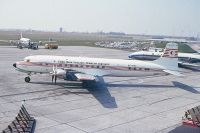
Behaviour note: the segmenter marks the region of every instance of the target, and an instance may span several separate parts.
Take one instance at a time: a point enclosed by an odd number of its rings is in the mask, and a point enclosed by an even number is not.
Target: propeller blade
[[[52,84],[54,82],[56,85],[57,77],[57,65],[54,66],[53,64],[53,68],[52,79]]]
[[[54,80],[54,73],[52,76],[52,84]]]
[[[57,75],[55,75],[55,85],[57,80]]]
[[[54,65],[53,64],[53,74],[55,71]]]

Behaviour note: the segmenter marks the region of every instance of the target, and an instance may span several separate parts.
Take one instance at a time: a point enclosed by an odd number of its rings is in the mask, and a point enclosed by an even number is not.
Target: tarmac
[[[0,129],[2,130],[6,128],[15,117],[19,110],[23,100],[25,100],[25,106],[30,114],[36,118],[36,125],[35,132],[38,133],[120,133],[165,133],[186,133],[190,132],[195,133],[200,132],[200,129],[182,125],[182,117],[185,111],[200,104],[200,72],[182,69],[184,72],[182,77],[178,77],[170,75],[151,77],[142,77],[138,78],[134,77],[104,77],[105,84],[95,89],[83,89],[80,82],[74,82],[66,81],[59,79],[57,85],[51,84],[51,76],[38,74],[31,76],[31,83],[25,83],[24,79],[27,74],[16,71],[12,65],[14,63],[21,60],[25,57],[30,55],[45,54],[75,56],[81,56],[107,58],[115,58],[128,59],[129,51],[124,51],[111,49],[101,48],[76,46],[60,47],[56,50],[41,49],[37,50],[24,49],[20,49],[10,46],[2,46],[0,49],[0,103]]]

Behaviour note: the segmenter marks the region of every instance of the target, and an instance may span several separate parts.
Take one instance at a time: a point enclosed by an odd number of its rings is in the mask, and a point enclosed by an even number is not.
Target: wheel
[[[25,82],[29,83],[30,81],[30,77],[25,77]]]

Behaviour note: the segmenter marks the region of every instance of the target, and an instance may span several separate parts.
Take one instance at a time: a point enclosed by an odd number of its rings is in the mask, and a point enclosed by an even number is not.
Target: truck
[[[54,43],[48,43],[50,44],[46,44],[44,45],[45,49],[58,49],[58,44],[57,43],[53,44]]]

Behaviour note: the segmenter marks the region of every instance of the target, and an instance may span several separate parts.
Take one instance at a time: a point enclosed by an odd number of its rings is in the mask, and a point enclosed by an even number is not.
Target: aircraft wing
[[[0,42],[10,43],[9,42],[11,41],[7,40],[0,40]]]
[[[96,79],[95,76],[81,73],[77,73],[73,74],[75,75],[77,79],[81,81],[88,80],[92,80],[92,81]]]
[[[63,68],[67,71],[72,71],[76,73],[82,73],[88,75],[93,75],[94,77],[99,76],[105,76],[110,74],[106,72],[101,70],[91,69],[78,70],[73,68]]]
[[[177,71],[169,70],[165,69],[167,70],[163,70],[164,72],[177,76],[184,76],[182,74]]]
[[[0,40],[0,42],[7,43],[8,43],[12,45],[18,45],[19,44],[19,40]]]

